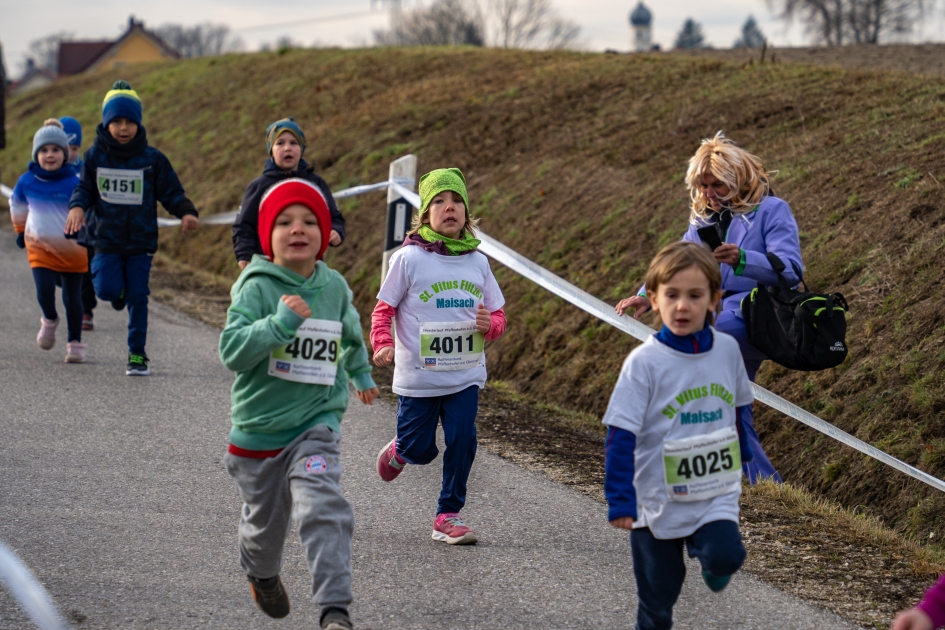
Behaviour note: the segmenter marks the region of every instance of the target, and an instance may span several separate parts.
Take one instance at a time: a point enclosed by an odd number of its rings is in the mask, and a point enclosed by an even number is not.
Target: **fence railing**
[[[476,232],[482,242],[480,251],[531,281],[586,312],[643,342],[657,331],[626,315],[618,316],[612,306],[589,294],[496,240],[481,231]],[[920,481],[940,491],[945,492],[945,482],[898,459],[848,433],[759,385],[751,383],[755,399],[808,426],[856,450]],[[350,188],[333,193],[334,198],[343,198],[391,188],[417,209],[420,205],[419,195],[393,180]],[[229,212],[201,219],[202,224],[232,224],[237,212]],[[179,219],[160,218],[158,222],[161,227],[179,225]],[[0,184],[0,192],[9,197],[12,191]]]

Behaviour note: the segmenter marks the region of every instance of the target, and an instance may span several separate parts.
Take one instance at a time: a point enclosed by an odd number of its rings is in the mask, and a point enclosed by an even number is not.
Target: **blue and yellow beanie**
[[[301,155],[304,155],[306,144],[304,132],[292,117],[279,120],[269,125],[266,130],[267,144],[267,152],[271,157],[272,151],[272,146],[276,139],[284,132],[288,132],[295,136],[301,147]]]
[[[112,120],[121,117],[129,119],[139,125],[142,125],[142,104],[138,95],[127,82],[120,80],[115,82],[111,90],[106,94],[102,108],[102,124],[107,127]]]
[[[465,177],[459,168],[446,168],[432,171],[422,176],[419,181],[418,189],[421,200],[421,207],[418,214],[422,215],[427,209],[429,204],[435,196],[445,191],[453,191],[462,197],[468,213],[469,207]]]

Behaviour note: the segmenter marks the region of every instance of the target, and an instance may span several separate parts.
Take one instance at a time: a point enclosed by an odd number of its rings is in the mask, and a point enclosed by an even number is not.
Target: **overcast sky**
[[[188,25],[207,21],[227,24],[245,41],[247,51],[286,35],[302,44],[352,47],[372,44],[372,30],[388,27],[388,13],[378,7],[372,12],[371,0],[281,0],[277,3],[254,0],[163,0],[159,2],[134,0],[0,0],[0,39],[8,72],[18,77],[30,41],[58,31],[73,31],[78,39],[110,39],[122,34],[131,13],[151,27],[171,22]],[[799,46],[807,43],[800,27],[787,28],[775,20],[765,0],[644,0],[654,14],[654,41],[669,49],[683,21],[690,16],[702,24],[709,44],[721,48],[731,47],[748,15],[754,15],[766,36],[778,46]],[[607,49],[628,50],[630,46],[629,14],[637,0],[551,0],[558,11],[581,26],[584,45],[588,50],[601,51]],[[941,10],[924,22],[923,32],[916,35],[915,41],[941,40],[945,27]],[[402,0],[407,7],[415,5],[421,0]]]

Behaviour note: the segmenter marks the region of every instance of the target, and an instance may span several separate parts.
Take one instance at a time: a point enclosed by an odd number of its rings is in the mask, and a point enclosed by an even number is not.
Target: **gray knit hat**
[[[34,134],[33,142],[32,159],[36,163],[38,151],[45,145],[54,145],[60,147],[63,151],[68,162],[69,150],[69,142],[68,137],[58,120],[52,119],[45,122],[47,123]]]

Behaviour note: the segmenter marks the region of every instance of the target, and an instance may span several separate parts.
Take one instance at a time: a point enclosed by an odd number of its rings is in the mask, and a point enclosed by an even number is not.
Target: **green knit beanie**
[[[419,181],[419,193],[421,200],[420,216],[425,213],[430,203],[435,196],[445,191],[453,191],[462,197],[468,214],[469,205],[466,187],[466,181],[462,172],[457,168],[447,168],[432,171],[422,176]]]

